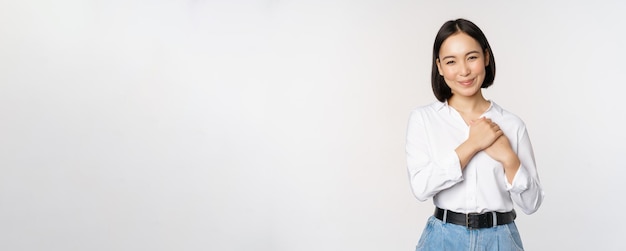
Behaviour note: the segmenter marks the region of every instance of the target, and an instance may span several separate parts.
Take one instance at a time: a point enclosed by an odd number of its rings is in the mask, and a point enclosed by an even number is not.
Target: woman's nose
[[[460,66],[460,72],[459,72],[461,76],[468,76],[471,72],[469,65],[466,63],[462,63]]]

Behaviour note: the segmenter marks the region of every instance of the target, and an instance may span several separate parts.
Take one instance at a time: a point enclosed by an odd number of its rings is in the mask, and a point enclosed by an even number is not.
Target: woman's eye
[[[477,56],[471,56],[467,59],[470,60],[474,60],[478,58]]]
[[[455,61],[447,61],[446,63],[447,65],[451,65],[455,63]]]

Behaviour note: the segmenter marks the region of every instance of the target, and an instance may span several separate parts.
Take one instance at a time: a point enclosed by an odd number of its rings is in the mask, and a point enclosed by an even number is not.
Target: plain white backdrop
[[[117,250],[265,250],[272,251],[353,250],[366,251],[413,250],[428,216],[433,212],[432,201],[420,203],[410,194],[404,150],[407,117],[414,107],[435,101],[429,85],[433,36],[444,21],[461,17],[474,21],[485,32],[492,46],[497,65],[496,82],[485,95],[526,120],[546,194],[544,205],[533,216],[520,215],[517,221],[526,250],[626,250],[623,210],[626,107],[623,88],[626,65],[624,2],[615,1],[420,1],[346,0],[330,1],[246,0],[14,1],[0,1],[0,250]]]

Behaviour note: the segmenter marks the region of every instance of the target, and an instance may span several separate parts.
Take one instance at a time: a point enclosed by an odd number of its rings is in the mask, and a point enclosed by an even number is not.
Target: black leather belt
[[[445,223],[450,223],[465,226],[470,229],[489,228],[494,226],[508,224],[514,221],[516,217],[515,209],[511,211],[506,213],[494,212],[490,212],[479,214],[474,213],[466,214],[454,212],[449,210],[445,210],[437,207],[435,210],[434,216]]]

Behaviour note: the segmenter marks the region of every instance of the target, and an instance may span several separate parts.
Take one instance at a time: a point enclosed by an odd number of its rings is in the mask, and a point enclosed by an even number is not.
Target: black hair
[[[489,58],[489,64],[485,67],[486,75],[481,87],[482,88],[486,88],[492,85],[495,78],[496,66],[494,56],[486,37],[480,29],[480,28],[470,21],[463,19],[457,19],[448,21],[442,25],[436,36],[433,49],[432,69],[431,82],[433,91],[435,96],[439,101],[443,102],[452,96],[451,90],[445,82],[444,78],[439,73],[437,65],[437,61],[439,58],[439,52],[444,41],[450,36],[460,32],[464,33],[475,39],[478,42],[482,49],[484,54],[488,52]]]

